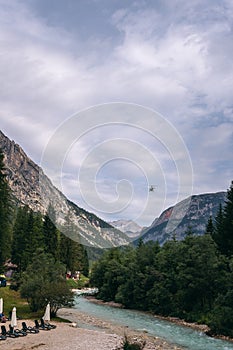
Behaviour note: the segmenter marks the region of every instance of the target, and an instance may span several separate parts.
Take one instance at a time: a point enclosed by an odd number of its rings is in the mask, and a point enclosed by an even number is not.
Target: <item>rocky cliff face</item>
[[[9,140],[0,130],[0,147],[4,154],[4,161],[6,169],[7,177],[10,187],[17,201],[21,203],[29,206],[34,211],[39,211],[45,214],[47,208],[42,204],[40,188],[39,187],[39,176],[40,168],[35,163],[30,160],[20,146],[13,141]]]
[[[211,216],[215,217],[219,208],[220,202],[223,206],[226,198],[226,192],[219,192],[217,193],[211,193],[198,195],[194,195],[190,198],[188,198],[172,207],[169,208],[162,213],[159,218],[155,219],[151,226],[144,230],[141,235],[144,242],[146,242],[150,240],[157,241],[162,244],[167,240],[172,238],[173,234],[179,240],[183,239],[189,227],[192,229],[193,233],[199,235],[204,234],[209,217]]]
[[[27,156],[20,146],[8,138],[0,131],[0,147],[4,154],[4,159],[7,177],[11,189],[14,196],[18,202],[24,205],[28,205],[33,211],[38,211],[45,214],[50,203],[54,207],[56,214],[56,223],[60,230],[63,230],[63,227],[68,225],[73,228],[68,230],[71,238],[85,245],[100,248],[107,248],[126,244],[130,241],[127,236],[93,214],[89,213],[68,200],[52,183],[40,167],[31,160]]]

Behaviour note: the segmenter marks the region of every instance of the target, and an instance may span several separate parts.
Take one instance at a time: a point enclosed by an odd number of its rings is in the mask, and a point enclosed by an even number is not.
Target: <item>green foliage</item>
[[[137,248],[115,248],[108,251],[93,266],[90,280],[91,284],[99,289],[99,297],[107,302],[111,300],[122,303],[125,307],[151,311],[157,314],[181,317],[188,321],[196,321],[205,320],[213,332],[233,336],[233,258],[231,260],[233,236],[232,228],[233,218],[233,185],[231,185],[225,207],[220,209],[216,219],[208,222],[206,234],[202,236],[195,236],[189,227],[183,242],[175,239],[168,241],[160,248],[158,243],[150,242],[145,244],[140,240]]]
[[[88,278],[85,276],[81,274],[79,280],[76,280],[72,279],[72,278],[67,280],[67,285],[68,283],[69,288],[75,289],[79,289],[83,288],[88,287],[89,283],[89,278]]]
[[[59,258],[59,232],[54,223],[56,222],[55,212],[52,206],[50,205],[49,205],[47,214],[45,216],[43,224],[43,232],[44,244],[45,252],[46,252],[53,255],[56,260]]]
[[[216,217],[215,222],[215,229],[213,234],[213,238],[218,246],[219,249],[221,253],[229,257],[233,254],[233,181],[232,181],[231,185],[227,192],[227,199],[225,203],[225,206],[222,210],[222,207],[220,206],[218,214]]]
[[[223,218],[224,216],[223,225],[223,231],[222,240],[224,241],[224,245],[222,251],[222,253],[226,254],[228,256],[232,256],[233,254],[233,180],[231,184],[231,185],[227,192],[227,198],[226,203],[224,209],[224,213]]]
[[[59,262],[54,260],[54,256],[44,253],[43,249],[35,252],[30,263],[24,273],[22,274],[20,292],[22,297],[27,298],[32,311],[36,311],[46,306],[47,303],[50,302],[52,315],[55,315],[59,307],[72,305],[73,295],[66,283],[65,277],[65,267]]]
[[[229,290],[225,295],[220,295],[216,300],[210,318],[209,325],[213,334],[220,334],[228,336],[233,337],[233,290]]]
[[[14,305],[17,309],[17,313],[18,317],[23,318],[29,318],[30,314],[30,309],[26,299],[21,299],[19,291],[11,290],[8,285],[6,288],[1,288],[1,297],[3,298],[4,302],[4,314],[8,317],[10,310],[11,312]]]
[[[214,232],[214,226],[212,218],[212,216],[210,216],[210,217],[207,224],[206,228],[206,232],[205,233],[210,235],[213,236]]]
[[[120,349],[127,350],[143,350],[146,344],[146,342],[145,341],[139,342],[137,342],[133,341],[135,342],[130,341],[130,340],[127,336],[126,334],[124,337],[124,338],[123,342],[122,347],[117,349],[118,350],[122,350]]]
[[[123,346],[123,349],[126,350],[140,350],[144,348],[144,345],[142,348],[141,344],[133,343],[132,344],[127,341],[129,340],[126,340]]]
[[[25,270],[31,260],[32,255],[36,250],[36,249],[44,247],[42,226],[43,224],[42,219],[42,215],[39,213],[33,213],[33,211],[26,206],[24,207],[20,207],[17,209],[17,213],[15,222],[13,230],[12,255],[12,262],[18,265],[18,269],[20,272]]]
[[[80,278],[77,282],[77,288],[79,289],[84,288],[89,286],[89,278],[82,274],[81,273]]]
[[[66,224],[63,228],[60,239],[60,261],[64,263],[67,271],[71,271],[73,274],[75,271],[79,271],[87,277],[89,273],[89,265],[87,253],[83,245],[76,240],[78,239],[75,225],[70,222],[69,215],[65,218]]]
[[[19,272],[25,271],[31,260],[32,255],[38,248],[42,248],[47,253],[52,255],[56,261],[60,261],[66,265],[66,269],[73,272],[77,270],[88,276],[89,270],[88,258],[87,253],[83,246],[58,231],[53,221],[55,222],[55,213],[51,206],[49,207],[48,212],[43,219],[42,215],[39,213],[35,213],[26,206],[17,208],[16,218],[13,229],[13,236],[11,257],[13,263],[17,264]],[[69,228],[67,228],[66,234],[69,235]]]
[[[90,283],[97,286],[101,287],[101,291],[99,297],[104,299],[105,301],[109,301],[114,300],[117,290],[119,286],[119,282],[122,271],[122,267],[120,258],[121,254],[119,248],[115,248],[110,250],[105,252],[105,253],[100,260],[98,264],[94,265]]]
[[[0,149],[0,272],[2,269],[3,264],[7,258],[10,258],[11,242],[12,238],[11,233],[12,210],[11,199],[11,195],[9,187],[6,178],[4,164],[4,158],[3,154]]]
[[[66,267],[66,271],[71,271],[72,274],[76,271],[81,271],[84,275],[88,276],[89,272],[89,268],[88,257],[86,251],[82,245],[77,242],[74,241],[62,233],[61,234],[61,242],[60,257],[60,261],[62,261]]]
[[[212,237],[216,243],[220,250],[222,250],[222,246],[221,248],[222,243],[225,244],[222,241],[223,223],[224,220],[223,215],[223,211],[221,203],[219,206],[219,209],[214,221],[214,229],[211,234]]]

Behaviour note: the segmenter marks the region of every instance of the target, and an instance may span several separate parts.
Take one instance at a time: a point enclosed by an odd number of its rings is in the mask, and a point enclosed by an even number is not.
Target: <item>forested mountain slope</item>
[[[67,199],[63,193],[58,190],[44,173],[42,169],[29,158],[19,145],[12,141],[0,131],[0,147],[3,151],[7,177],[11,189],[17,201],[24,205],[28,205],[33,211],[45,214],[50,203],[54,209],[56,214],[56,223],[61,230],[68,219],[73,225],[73,231],[70,238],[90,247],[103,248],[107,248],[115,246],[127,244],[129,240],[127,236],[93,214],[86,211]]]

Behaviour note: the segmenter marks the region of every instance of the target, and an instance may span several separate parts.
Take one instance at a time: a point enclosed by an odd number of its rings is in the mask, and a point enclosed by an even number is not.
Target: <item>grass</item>
[[[17,316],[21,319],[39,319],[43,316],[44,312],[44,310],[40,310],[37,312],[32,312],[26,299],[22,298],[21,297],[19,291],[17,291],[10,289],[8,285],[7,287],[0,287],[0,298],[3,298],[3,311],[6,317],[8,317],[10,311],[12,311],[13,307],[16,307],[17,311]],[[81,274],[81,277],[79,281],[76,281],[72,279],[68,280],[67,281],[67,285],[68,284],[70,288],[77,289],[82,288],[88,285],[89,281],[89,279]],[[69,321],[62,319],[58,317],[56,317],[53,319],[59,322],[69,322]]]
[[[89,282],[89,278],[88,278],[83,275],[81,275],[79,280],[69,279],[67,281],[68,286],[73,289],[80,289],[85,287],[88,286]]]
[[[16,307],[17,311],[17,317],[21,319],[33,319],[31,320],[40,319],[43,315],[45,310],[40,310],[36,312],[32,312],[26,299],[22,298],[21,297],[19,291],[15,291],[10,289],[8,285],[7,287],[0,287],[0,298],[3,298],[3,311],[6,317],[8,317],[10,311],[12,311],[13,307]],[[70,321],[59,317],[55,317],[54,320],[58,322],[65,322],[69,323]]]
[[[26,299],[21,298],[19,291],[15,291],[10,289],[8,285],[7,287],[4,287],[0,288],[0,298],[3,298],[3,311],[7,318],[8,316],[10,311],[12,311],[13,307],[16,307],[17,311],[17,317],[21,318],[22,319],[34,319],[39,318],[43,315],[44,311],[39,311],[35,313],[32,313],[29,307],[29,305]]]

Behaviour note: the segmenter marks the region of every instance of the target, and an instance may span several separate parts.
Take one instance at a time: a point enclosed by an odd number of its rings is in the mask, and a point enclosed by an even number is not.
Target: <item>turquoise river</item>
[[[171,322],[162,320],[151,315],[138,311],[116,308],[109,306],[96,304],[89,301],[80,295],[76,300],[74,307],[78,310],[91,316],[94,316],[118,325],[125,326],[135,330],[148,332],[149,335],[160,337],[170,343],[176,344],[183,347],[184,349],[193,350],[233,350],[233,343],[218,339],[211,338],[200,332],[187,327],[181,326]]]

